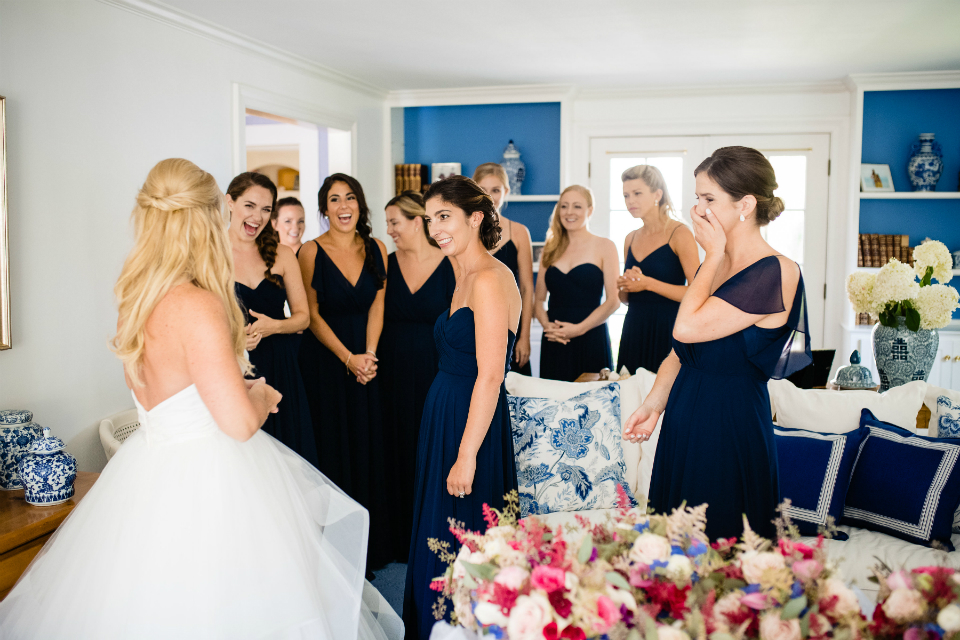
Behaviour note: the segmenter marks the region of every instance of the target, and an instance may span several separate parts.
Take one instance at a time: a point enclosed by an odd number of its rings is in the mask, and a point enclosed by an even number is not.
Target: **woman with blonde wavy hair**
[[[544,329],[544,341],[541,346],[540,377],[574,382],[583,372],[598,372],[613,365],[610,339],[606,321],[619,307],[616,284],[619,273],[619,259],[614,242],[589,232],[587,225],[593,210],[593,195],[587,187],[573,185],[564,189],[551,217],[537,280],[534,313]],[[543,308],[549,293],[549,309]]]
[[[281,395],[261,380],[246,382],[244,318],[233,294],[233,262],[223,214],[223,197],[212,176],[185,159],[167,159],[154,166],[140,191],[133,214],[136,240],[116,286],[120,312],[113,348],[122,361],[141,425],[109,462],[92,490],[63,523],[0,606],[0,625],[5,637],[30,638],[232,637],[385,638],[386,634],[362,600],[367,513],[296,454],[259,429],[270,412],[275,411]],[[393,638],[403,634],[398,619],[382,611],[380,619],[394,621]]]

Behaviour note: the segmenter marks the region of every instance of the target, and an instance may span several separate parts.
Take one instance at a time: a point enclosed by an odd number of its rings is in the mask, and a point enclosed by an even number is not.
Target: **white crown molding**
[[[842,81],[834,82],[806,83],[754,84],[694,85],[619,88],[607,87],[583,88],[577,92],[576,99],[581,100],[629,99],[682,97],[708,95],[794,94],[801,93],[835,93],[849,91]]]
[[[910,90],[915,89],[943,89],[960,88],[960,70],[946,70],[940,71],[889,73],[861,74],[852,74],[845,79],[846,85],[853,91]]]
[[[298,55],[266,43],[254,40],[249,37],[155,0],[98,0],[103,3],[136,14],[201,37],[211,41],[250,53],[293,68],[323,80],[375,97],[383,99],[387,94],[385,90]]]
[[[388,107],[406,107],[517,103],[546,102],[561,102],[572,97],[576,91],[572,85],[505,85],[501,86],[472,87],[449,89],[402,90],[390,91],[387,96]]]

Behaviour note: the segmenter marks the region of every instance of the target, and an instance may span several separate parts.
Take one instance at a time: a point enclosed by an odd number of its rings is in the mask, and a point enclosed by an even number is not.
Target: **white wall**
[[[133,239],[128,220],[138,188],[155,162],[171,156],[186,157],[212,173],[224,188],[231,178],[233,94],[234,82],[295,98],[323,110],[348,115],[356,122],[356,171],[374,208],[387,199],[383,174],[388,159],[385,98],[330,82],[313,73],[199,36],[95,0],[37,1],[0,0],[0,92],[7,97],[9,224],[11,247],[13,349],[0,352],[0,407],[33,409],[36,420],[68,442],[104,416],[133,406],[119,363],[106,346],[117,321],[112,289]]]

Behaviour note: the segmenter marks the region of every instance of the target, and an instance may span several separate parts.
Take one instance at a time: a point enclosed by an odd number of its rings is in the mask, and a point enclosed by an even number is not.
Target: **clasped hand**
[[[639,267],[634,266],[617,279],[617,284],[618,290],[630,293],[643,291],[648,288],[648,277],[643,274]]]
[[[348,358],[347,367],[351,374],[355,375],[358,382],[364,385],[370,381],[376,376],[378,359],[373,355],[368,352],[363,354],[353,354]]]
[[[269,408],[269,413],[279,413],[278,405],[282,398],[282,394],[266,383],[265,378],[261,377],[253,379],[245,379],[244,382],[249,396],[255,393],[263,393],[266,402]],[[258,388],[262,385],[262,389]]]
[[[560,321],[547,322],[544,328],[544,336],[547,340],[564,344],[569,343],[571,339],[583,335],[579,324]]]
[[[246,338],[246,350],[251,351],[255,349],[263,338],[277,333],[278,321],[266,315],[250,310],[249,315],[255,318],[255,321],[245,326]]]

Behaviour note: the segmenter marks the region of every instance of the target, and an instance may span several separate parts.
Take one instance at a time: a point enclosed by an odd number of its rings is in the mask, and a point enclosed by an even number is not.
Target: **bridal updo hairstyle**
[[[432,184],[424,195],[423,199],[424,203],[432,199],[437,198],[464,211],[465,216],[469,217],[475,212],[483,213],[483,219],[479,227],[479,234],[482,245],[489,251],[497,246],[501,238],[502,229],[500,225],[500,220],[492,199],[475,181],[464,176],[455,175]]]
[[[373,238],[369,210],[362,187],[358,181],[351,176],[341,173],[335,173],[325,179],[318,193],[318,206],[320,215],[327,216],[328,205],[327,201],[329,193],[335,183],[341,182],[347,185],[357,199],[359,214],[356,229],[357,234],[361,237],[364,247],[365,254],[364,261],[364,267],[374,278],[378,290],[384,287],[385,277],[378,272],[374,260],[374,253],[380,250]]]
[[[731,146],[718,149],[701,163],[694,172],[695,177],[703,171],[737,202],[747,195],[753,195],[757,201],[756,212],[756,225],[764,226],[775,220],[786,209],[782,199],[773,195],[778,186],[773,168],[768,159],[759,150],[741,146]]]
[[[248,189],[254,186],[259,186],[270,192],[272,198],[271,219],[275,218],[277,211],[277,189],[273,182],[265,175],[255,172],[245,172],[236,176],[228,186],[227,193],[236,203]],[[262,229],[255,240],[258,251],[266,266],[264,277],[275,286],[284,287],[279,277],[271,272],[276,262],[279,235],[272,224],[262,225]]]
[[[244,372],[249,372],[251,367],[244,354],[246,344],[245,319],[235,296],[232,251],[226,228],[224,198],[214,178],[188,160],[175,158],[161,161],[151,170],[138,194],[132,216],[135,232],[135,244],[127,258],[114,290],[118,300],[119,314],[118,331],[110,346],[123,363],[126,372],[135,386],[142,386],[141,371],[145,338],[145,324],[157,305],[174,286],[185,279],[197,287],[211,292],[221,300],[227,316],[234,352]]]

